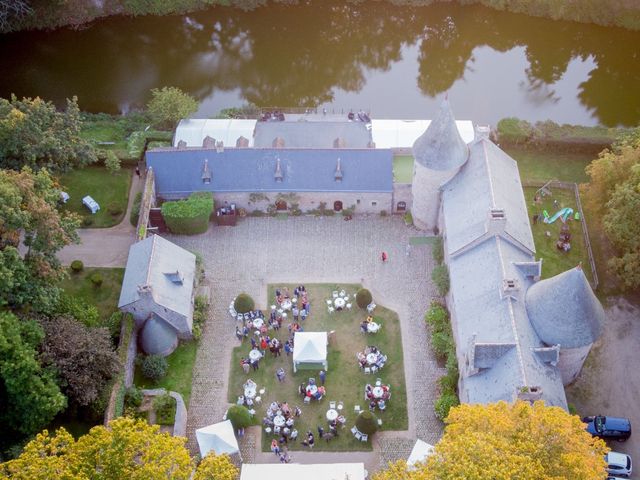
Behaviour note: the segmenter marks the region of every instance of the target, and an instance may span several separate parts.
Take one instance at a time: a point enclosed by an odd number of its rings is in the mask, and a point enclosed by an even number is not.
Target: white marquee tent
[[[233,454],[239,452],[239,447],[235,436],[233,427],[230,420],[225,421],[210,425],[196,430],[196,437],[200,450],[201,457],[203,458],[211,451],[218,455],[223,454]]]
[[[322,367],[326,370],[328,369],[327,356],[327,345],[328,341],[327,332],[296,332],[294,339],[293,362],[294,372],[296,372],[299,366],[304,367],[312,366],[314,368],[318,368]]]
[[[240,477],[240,480],[263,480],[267,479],[290,480],[343,480],[347,478],[350,480],[365,480],[367,474],[363,463],[344,463],[322,464],[243,464]]]
[[[410,470],[415,468],[415,464],[419,462],[424,462],[428,457],[434,453],[434,447],[431,445],[419,439],[418,438],[407,461],[407,465]]]

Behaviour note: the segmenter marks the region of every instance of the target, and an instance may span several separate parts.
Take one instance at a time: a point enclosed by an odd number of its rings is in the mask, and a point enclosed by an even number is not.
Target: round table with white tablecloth
[[[338,297],[334,299],[334,304],[337,309],[341,309],[345,307],[346,303],[345,299],[341,297]]]
[[[257,349],[253,349],[249,352],[249,356],[250,360],[254,361],[258,361],[262,357],[262,353]]]
[[[382,398],[383,394],[384,396],[384,391],[382,387],[375,387],[372,389],[372,393],[375,398]]]
[[[244,386],[244,394],[246,398],[251,399],[255,398],[257,392],[256,391],[256,386],[254,385]]]
[[[286,421],[284,416],[280,415],[276,415],[273,420],[274,425],[278,427],[282,427],[285,425]]]
[[[281,304],[281,308],[286,311],[290,310],[292,306],[292,304],[291,300],[287,299],[285,299]]]
[[[369,333],[374,333],[378,332],[381,326],[378,323],[374,322],[370,322],[368,323],[367,324],[367,329]]]
[[[318,389],[317,385],[308,385],[306,388],[306,392],[311,395],[315,395],[317,393]]]
[[[338,417],[338,411],[335,409],[330,409],[326,412],[326,417],[329,422],[336,420]]]
[[[366,360],[369,365],[372,365],[376,363],[378,359],[378,354],[374,353],[370,353],[366,355]]]
[[[259,329],[264,325],[264,321],[263,318],[257,318],[253,320],[253,324],[254,328]]]

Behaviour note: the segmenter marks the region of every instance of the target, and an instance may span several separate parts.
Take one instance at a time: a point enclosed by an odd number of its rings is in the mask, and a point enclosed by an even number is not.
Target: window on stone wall
[[[406,211],[406,206],[407,208],[406,202],[402,201],[401,201],[397,203],[397,210],[398,212],[402,212]]]
[[[371,204],[371,206],[377,206],[377,201],[372,201]]]
[[[357,198],[356,203],[359,205],[361,203],[359,198],[358,200]]]

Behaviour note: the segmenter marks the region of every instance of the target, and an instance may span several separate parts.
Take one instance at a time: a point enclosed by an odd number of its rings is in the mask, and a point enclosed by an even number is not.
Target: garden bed
[[[245,375],[240,366],[240,357],[247,357],[251,347],[247,339],[232,352],[228,399],[235,404],[237,397],[242,394],[244,381],[249,378],[256,382],[259,388],[265,388],[261,405],[255,406],[257,420],[262,421],[269,403],[287,401],[292,408],[297,405],[302,409],[302,414],[294,426],[299,432],[298,442],[289,442],[289,450],[301,450],[300,440],[309,429],[317,436],[314,450],[339,451],[353,451],[372,450],[371,441],[363,443],[355,439],[350,431],[355,422],[354,406],[358,405],[366,411],[369,402],[364,400],[364,388],[367,383],[374,383],[379,376],[384,384],[390,384],[392,396],[384,412],[374,412],[382,421],[382,430],[406,430],[408,426],[406,396],[400,324],[396,313],[381,306],[376,307],[373,320],[384,325],[378,334],[364,334],[360,332],[360,324],[367,316],[366,310],[359,309],[353,298],[360,285],[311,284],[306,286],[311,307],[309,317],[301,324],[305,331],[324,331],[331,332],[328,349],[328,367],[325,385],[327,393],[323,399],[305,405],[298,392],[298,386],[313,376],[319,383],[319,370],[301,370],[293,374],[292,359],[283,352],[281,356],[274,358],[268,350],[261,361],[259,370]],[[339,436],[328,443],[320,439],[317,434],[317,427],[321,426],[328,432],[328,423],[325,417],[330,401],[341,401],[345,404],[342,413],[347,419],[346,428],[338,430]],[[356,357],[357,352],[362,351],[368,345],[376,345],[388,358],[384,368],[375,374],[365,375],[359,366]],[[332,298],[332,291],[345,289],[351,297],[353,306],[351,311],[345,310],[328,314],[326,299]],[[269,336],[277,338],[284,344],[288,337],[287,323],[286,319],[279,331],[269,330]],[[288,287],[292,293],[295,285],[269,285],[268,290],[269,301],[275,298],[275,288]],[[262,450],[268,452],[273,435],[267,435],[263,430]],[[286,373],[285,381],[279,384],[275,373],[278,368],[283,368]]]
[[[124,272],[124,268],[92,268],[86,267],[81,272],[75,273],[70,270],[69,277],[62,281],[60,285],[67,295],[83,299],[86,303],[96,306],[100,315],[100,319],[104,322],[116,311],[118,303]],[[103,282],[99,287],[95,286],[90,279],[94,273],[98,273],[102,276]]]

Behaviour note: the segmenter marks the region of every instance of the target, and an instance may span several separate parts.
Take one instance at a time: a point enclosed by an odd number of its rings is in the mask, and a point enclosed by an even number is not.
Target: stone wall
[[[393,192],[393,212],[391,213],[403,214],[406,212],[410,211],[413,203],[412,190],[412,185],[409,183],[406,184],[394,183]],[[398,207],[401,202],[404,202],[405,206],[405,210],[399,210]]]
[[[437,171],[429,169],[416,162],[414,168],[414,172],[413,181],[411,189],[413,200],[411,211],[414,223],[418,228],[432,232],[438,223],[438,217],[440,206],[440,186],[455,175],[459,169],[447,171]]]
[[[186,317],[174,311],[165,308],[157,304],[152,297],[143,295],[139,300],[122,308],[122,311],[127,312],[132,314],[136,322],[136,327],[140,329],[151,313],[155,313],[169,323],[177,332],[180,339],[192,339],[192,316]],[[193,296],[191,299],[191,309],[193,312]]]
[[[176,411],[173,429],[173,436],[177,436],[186,437],[187,415],[187,409],[180,393],[169,390],[168,394],[176,400]],[[145,389],[141,390],[143,395],[156,397],[163,395],[168,392],[164,388],[149,390]]]

